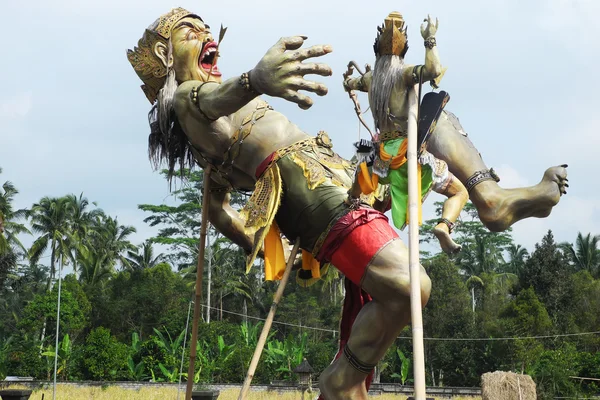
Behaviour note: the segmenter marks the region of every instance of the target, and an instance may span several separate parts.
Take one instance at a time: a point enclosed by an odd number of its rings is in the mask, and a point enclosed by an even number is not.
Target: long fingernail
[[[299,36],[305,40],[309,39],[308,38],[308,36],[302,35]]]

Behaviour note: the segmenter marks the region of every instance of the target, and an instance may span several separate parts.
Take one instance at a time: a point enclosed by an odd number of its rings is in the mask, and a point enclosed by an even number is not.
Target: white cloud
[[[18,93],[10,97],[4,99],[0,99],[0,119],[11,119],[22,118],[28,115],[32,108],[33,102],[32,93],[33,92],[29,91]]]

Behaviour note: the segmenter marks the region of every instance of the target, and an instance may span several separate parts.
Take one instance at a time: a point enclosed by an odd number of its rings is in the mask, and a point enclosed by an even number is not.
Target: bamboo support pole
[[[419,101],[416,90],[416,85],[409,90],[408,99],[409,103],[408,124],[408,139],[407,160],[408,165],[409,233],[409,258],[411,313],[411,321],[413,341],[413,365],[415,400],[426,400],[425,381],[425,371],[422,314],[419,248],[419,198],[418,177],[417,143],[418,111]]]
[[[188,371],[185,400],[191,400],[194,381],[198,330],[199,317],[201,309],[202,286],[203,276],[205,248],[208,223],[208,218],[209,198],[211,166],[209,164],[205,169],[203,182],[204,188],[203,192],[201,216],[201,228],[197,266],[197,271],[195,293],[195,298],[192,331],[192,336],[190,350],[190,359]]]
[[[245,400],[250,387],[251,382],[267,338],[269,332],[271,327],[278,304],[281,299],[292,269],[293,264],[300,247],[300,238],[297,238],[288,260],[283,276],[280,282],[264,325],[255,350],[242,388],[239,395],[238,400]]]

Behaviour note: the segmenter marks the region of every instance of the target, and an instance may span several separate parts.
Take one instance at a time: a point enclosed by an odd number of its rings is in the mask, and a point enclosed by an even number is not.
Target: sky
[[[547,167],[568,163],[570,189],[548,218],[523,220],[512,227],[515,241],[531,250],[550,228],[558,241],[574,241],[578,232],[600,234],[600,190],[595,183],[600,143],[596,128],[600,122],[597,75],[600,2],[596,0],[456,0],[351,2],[305,0],[301,2],[268,0],[208,2],[151,0],[94,0],[14,1],[2,0],[0,6],[5,35],[0,73],[3,78],[0,91],[0,182],[11,180],[20,191],[15,204],[17,208],[29,207],[44,196],[83,195],[121,223],[137,227],[133,242],[140,243],[157,232],[142,221],[146,214],[136,208],[141,203],[159,204],[170,201],[168,184],[152,167],[147,157],[148,113],[150,105],[140,88],[140,81],[126,58],[126,50],[136,45],[145,28],[168,9],[180,6],[198,14],[217,32],[221,23],[229,29],[220,48],[219,68],[226,79],[250,70],[281,36],[308,35],[305,46],[331,44],[334,52],[320,58],[334,69],[331,77],[307,76],[328,85],[329,93],[323,97],[311,95],[315,104],[307,111],[281,99],[265,97],[270,104],[311,135],[325,129],[332,138],[336,152],[347,158],[352,157],[352,144],[362,133],[353,106],[342,86],[342,76],[350,59],[361,65],[374,64],[373,45],[377,27],[390,11],[401,11],[408,25],[409,50],[406,58],[408,63],[424,63],[424,49],[419,27],[428,14],[439,19],[437,42],[442,64],[448,68],[440,87],[452,96],[446,108],[456,114],[489,167],[493,167],[501,177],[500,185],[505,188],[537,184]],[[432,193],[424,207],[424,218],[433,217],[433,202],[445,198]],[[364,111],[368,106],[365,94],[358,96]]]

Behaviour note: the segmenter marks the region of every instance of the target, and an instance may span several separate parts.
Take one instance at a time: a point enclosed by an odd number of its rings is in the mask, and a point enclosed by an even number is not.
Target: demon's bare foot
[[[451,255],[458,253],[462,248],[462,246],[458,244],[452,239],[450,235],[448,226],[444,223],[440,223],[433,229],[433,233],[437,238],[439,242],[442,249],[446,254]]]
[[[532,216],[540,218],[544,218],[550,215],[552,208],[558,204],[562,195],[567,193],[566,188],[568,187],[567,170],[568,165],[565,164],[549,168],[545,172],[541,182],[533,188],[538,194],[538,199],[535,200],[538,206],[534,211]]]
[[[549,192],[552,191],[552,200],[554,203],[554,205],[558,204],[562,195],[567,193],[565,188],[569,187],[568,183],[567,174],[567,164],[562,164],[564,165],[548,168],[550,169],[546,170],[544,176],[540,185],[546,184],[550,187]],[[557,187],[558,189],[558,194],[557,191]]]
[[[554,206],[558,204],[562,195],[566,193],[568,187],[567,170],[567,164],[559,165],[546,170],[540,183],[534,186],[521,188],[507,189],[499,188],[494,182],[483,182],[475,187],[471,197],[478,210],[480,219],[488,229],[494,232],[500,232],[507,229],[516,222],[529,217],[545,218],[549,216]]]

